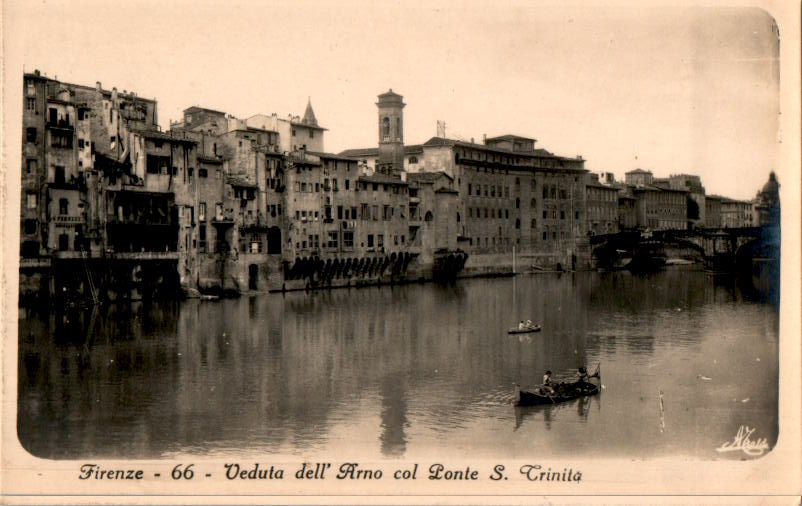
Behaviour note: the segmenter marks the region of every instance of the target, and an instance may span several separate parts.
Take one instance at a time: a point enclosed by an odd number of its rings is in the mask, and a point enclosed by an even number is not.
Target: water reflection
[[[57,458],[96,457],[160,457],[186,453],[282,454],[315,455],[339,450],[392,458],[440,450],[470,449],[473,455],[511,456],[535,450],[555,455],[585,451],[601,455],[692,455],[720,459],[712,449],[728,438],[733,425],[748,422],[773,444],[777,431],[777,307],[744,298],[738,287],[701,272],[674,270],[646,276],[623,273],[584,273],[463,280],[452,286],[418,285],[259,296],[232,300],[103,307],[99,312],[23,313],[19,325],[19,438],[37,456]],[[526,387],[539,382],[546,368],[568,379],[578,366],[602,363],[603,395],[546,408],[511,408],[513,382]],[[542,324],[543,331],[521,339],[505,331],[523,318]],[[666,392],[666,432],[660,436],[654,407],[657,390]],[[534,437],[545,428],[550,438]],[[713,378],[700,384],[698,374]]]

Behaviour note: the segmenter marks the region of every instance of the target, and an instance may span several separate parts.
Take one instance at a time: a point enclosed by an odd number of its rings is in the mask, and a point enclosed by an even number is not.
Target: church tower
[[[404,164],[403,119],[403,109],[405,105],[402,96],[395,93],[391,90],[378,96],[378,128],[379,132],[378,159],[376,166],[377,172],[389,175],[399,176],[403,172]]]

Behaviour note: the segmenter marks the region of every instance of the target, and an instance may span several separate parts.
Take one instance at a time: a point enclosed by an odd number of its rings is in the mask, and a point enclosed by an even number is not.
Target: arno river
[[[702,459],[744,458],[742,452],[718,453],[716,448],[733,439],[742,425],[755,429],[752,439],[765,438],[773,448],[778,434],[778,309],[727,277],[716,277],[697,269],[673,267],[659,273],[637,276],[627,272],[520,275],[514,278],[460,280],[450,287],[433,284],[265,295],[218,301],[189,301],[102,308],[89,329],[91,312],[64,314],[21,312],[19,327],[19,439],[36,456],[52,458],[168,458],[184,455],[229,455],[257,459],[279,454],[308,457],[332,455],[386,458],[426,455],[521,458],[532,456],[626,457],[685,456]],[[603,390],[599,396],[555,406],[513,408],[513,384],[538,384],[546,368],[569,378],[578,365],[601,363]],[[542,323],[543,332],[523,336],[507,335],[507,329],[523,318]]]

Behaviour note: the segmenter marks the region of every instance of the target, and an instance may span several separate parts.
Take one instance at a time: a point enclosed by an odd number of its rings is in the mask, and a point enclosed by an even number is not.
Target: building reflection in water
[[[761,399],[748,405],[764,415],[766,427],[776,426],[777,308],[744,299],[737,286],[723,285],[701,272],[670,271],[642,277],[624,273],[584,273],[462,280],[451,286],[421,285],[265,295],[239,299],[104,307],[93,317],[91,311],[50,314],[23,312],[19,324],[19,438],[34,455],[51,458],[171,456],[178,453],[293,454],[310,455],[356,445],[363,451],[390,458],[455,445],[509,454],[532,445],[547,452],[573,451],[580,442],[641,456],[654,436],[638,418],[653,416],[653,392],[664,389],[668,401],[683,397],[691,411],[672,414],[697,427],[708,405],[715,406],[726,430],[739,417],[733,406],[720,404],[724,394]],[[602,380],[609,388],[598,397],[544,409],[510,408],[513,382],[527,388],[540,382],[547,368],[559,379],[571,380],[579,365],[593,366],[602,361]],[[523,318],[542,324],[543,331],[524,340],[505,332]],[[716,377],[716,384],[696,385],[696,373]],[[687,443],[672,440],[665,451],[687,444],[705,448],[706,440]],[[722,355],[718,350],[737,344],[745,353]],[[754,379],[746,387],[726,366]],[[551,435],[547,442],[528,431],[546,429]],[[763,394],[744,391],[762,385]],[[719,359],[716,366],[708,364],[708,355]],[[601,436],[620,432],[620,438]]]

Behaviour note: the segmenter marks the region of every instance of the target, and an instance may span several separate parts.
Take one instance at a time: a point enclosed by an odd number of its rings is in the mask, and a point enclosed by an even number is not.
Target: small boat
[[[520,389],[520,386],[516,384],[516,406],[528,406],[547,405],[560,403],[583,397],[597,395],[600,391],[600,386],[588,381],[578,381],[569,383],[558,383],[553,385],[553,389],[549,390],[541,386],[532,391],[525,391]],[[588,378],[594,377],[600,380],[600,366],[598,366],[596,372]]]
[[[526,326],[523,328],[516,327],[508,329],[508,334],[520,334],[538,332],[542,329],[540,325],[532,325],[530,326]]]

